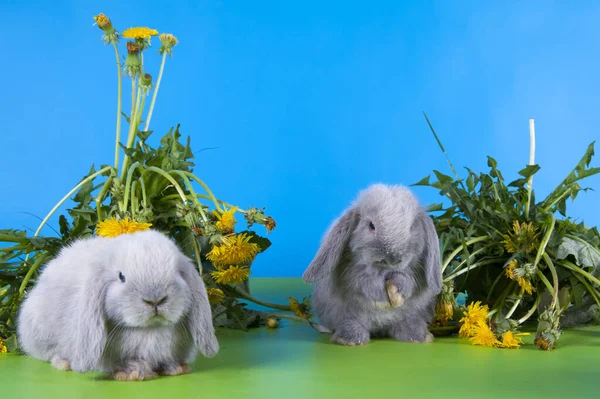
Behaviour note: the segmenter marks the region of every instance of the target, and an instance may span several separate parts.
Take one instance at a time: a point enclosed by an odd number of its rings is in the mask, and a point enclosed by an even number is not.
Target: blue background
[[[112,163],[116,91],[113,49],[101,43],[101,33],[91,17],[101,11],[110,17],[119,30],[141,25],[176,34],[180,41],[167,65],[151,126],[157,137],[179,122],[184,135],[191,135],[193,149],[219,147],[197,153],[197,172],[219,197],[242,206],[266,206],[279,225],[270,237],[274,245],[256,260],[255,276],[299,276],[310,261],[328,224],[350,203],[360,189],[374,182],[412,184],[436,169],[449,173],[446,163],[421,113],[426,110],[461,174],[464,166],[487,171],[486,155],[494,156],[508,180],[528,161],[528,118],[536,118],[537,162],[543,167],[533,182],[539,198],[549,192],[570,171],[589,143],[599,137],[596,124],[600,105],[600,1],[531,1],[527,2],[435,1],[303,2],[253,1],[135,2],[103,1],[101,6],[60,0],[51,2],[0,3],[2,48],[0,106],[2,165],[0,172],[0,228],[36,228],[39,221],[21,211],[43,216],[94,164]],[[592,226],[600,222],[597,191],[582,194],[568,211]],[[157,39],[145,60],[151,74],[157,75],[159,62]],[[425,204],[441,200],[434,189],[418,188],[417,193]],[[600,181],[597,175],[586,184],[597,188]]]

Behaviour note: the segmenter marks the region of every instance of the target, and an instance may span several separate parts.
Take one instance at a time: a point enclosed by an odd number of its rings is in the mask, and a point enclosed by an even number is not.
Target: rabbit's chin
[[[169,320],[165,317],[162,315],[158,314],[149,318],[146,323],[145,327],[154,327],[169,326],[174,324],[173,322]]]

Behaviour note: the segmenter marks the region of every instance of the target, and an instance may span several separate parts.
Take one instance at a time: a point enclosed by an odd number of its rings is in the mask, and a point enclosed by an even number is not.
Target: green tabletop
[[[474,347],[457,338],[438,338],[433,344],[417,344],[401,343],[390,340],[376,340],[363,347],[345,347],[329,344],[327,335],[321,335],[306,325],[291,321],[283,321],[282,328],[275,330],[259,329],[248,332],[225,330],[218,331],[222,351],[213,359],[198,358],[192,374],[140,382],[119,382],[102,379],[100,375],[57,371],[46,363],[22,356],[0,354],[0,391],[2,398],[92,398],[101,397],[146,398],[363,398],[533,398],[598,397],[600,388],[600,327],[566,331],[561,338],[559,348],[552,352],[544,352],[531,345],[532,337],[525,340],[528,344],[517,350]],[[303,297],[311,290],[298,279],[252,279],[252,292],[262,299],[286,303],[287,296]]]

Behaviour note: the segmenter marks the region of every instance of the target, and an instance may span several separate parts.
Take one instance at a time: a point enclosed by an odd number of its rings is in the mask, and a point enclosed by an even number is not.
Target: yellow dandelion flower
[[[516,219],[513,222],[513,231],[505,236],[504,237],[503,243],[508,253],[515,253],[521,250],[527,253],[532,251],[538,247],[539,243],[539,234],[534,226],[532,222],[525,222],[519,223]]]
[[[459,337],[466,338],[471,336],[475,328],[482,324],[487,324],[487,316],[489,312],[489,309],[487,305],[481,306],[481,301],[476,302],[472,303],[467,307],[467,310],[463,318],[459,319],[462,325],[459,331]]]
[[[213,246],[212,250],[207,255],[207,259],[212,262],[215,266],[221,266],[247,264],[254,259],[255,255],[260,251],[260,247],[255,243],[249,243],[251,237],[244,233],[233,236],[222,237],[222,244]]]
[[[150,223],[141,223],[134,220],[131,220],[128,218],[117,221],[115,218],[110,218],[112,219],[105,220],[98,223],[96,231],[97,235],[105,237],[115,237],[122,234],[130,234],[135,232],[148,230],[152,224]]]
[[[7,348],[4,344],[4,340],[0,339],[0,353],[7,353]]]
[[[486,323],[481,323],[475,327],[469,340],[472,345],[485,346],[492,347],[501,345],[501,342],[498,340],[488,324]]]
[[[518,275],[516,270],[517,266],[517,261],[513,259],[513,260],[509,262],[509,263],[505,269],[505,276],[511,279],[514,280],[518,278]]]
[[[207,288],[207,295],[210,303],[214,305],[219,304],[224,298],[224,294],[222,290],[218,288]]]
[[[126,38],[135,39],[149,39],[153,36],[157,36],[159,31],[145,27],[134,27],[126,30],[122,33],[122,37]]]
[[[515,335],[512,331],[508,331],[503,334],[502,338],[501,347],[505,348],[514,349],[518,349],[523,343],[522,339],[517,335]]]
[[[291,297],[288,297],[288,302],[289,300],[291,310],[299,317],[306,319],[308,319],[312,316],[309,311],[308,307],[304,303],[300,303],[295,299]]]
[[[533,287],[532,283],[527,279],[523,277],[517,279],[517,281],[522,290],[527,293],[530,294],[535,290]]]
[[[224,233],[228,233],[233,232],[235,223],[237,223],[235,217],[235,213],[237,210],[237,206],[225,211],[225,212],[221,213],[215,210],[213,212],[217,218],[216,227]]]
[[[220,268],[216,271],[211,273],[214,280],[219,284],[233,284],[231,285],[240,284],[246,280],[247,280],[250,274],[250,269],[245,266],[229,266],[227,269]]]
[[[445,324],[450,320],[452,319],[454,314],[453,311],[453,307],[451,303],[449,302],[439,302],[436,306],[436,310],[435,319],[440,322],[440,323]]]

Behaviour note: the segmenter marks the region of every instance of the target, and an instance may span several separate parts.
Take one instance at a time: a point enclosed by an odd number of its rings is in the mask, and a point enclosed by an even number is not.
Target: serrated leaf
[[[434,174],[435,174],[438,180],[441,184],[443,186],[450,184],[452,184],[454,181],[455,180],[451,177],[440,172],[436,170],[434,170]]]
[[[430,176],[428,176],[413,184],[410,186],[429,186],[430,184]]]
[[[528,165],[523,169],[518,172],[519,174],[527,179],[532,176],[540,170],[540,166],[536,164],[532,165]]]
[[[581,267],[595,267],[596,269],[600,269],[600,255],[587,245],[586,244],[568,237],[564,237],[559,247],[556,255],[558,259],[564,259],[571,255],[575,258],[576,263]]]

